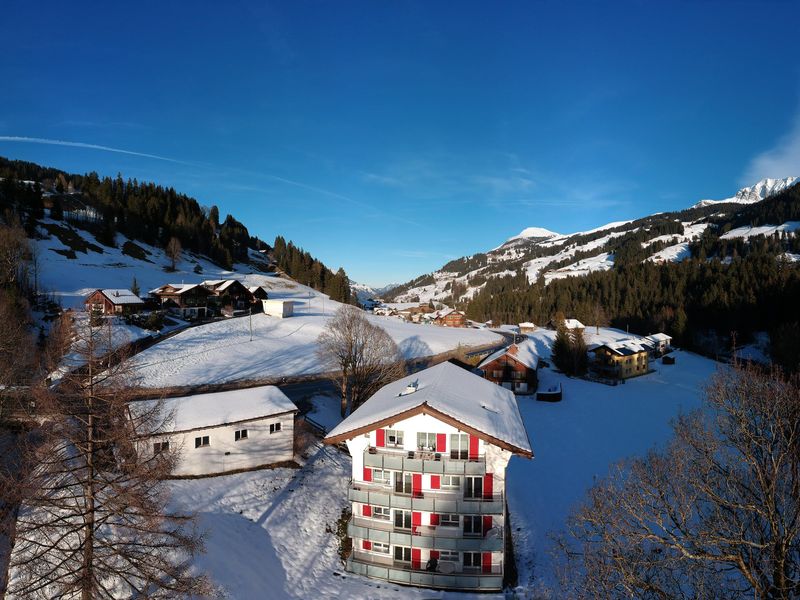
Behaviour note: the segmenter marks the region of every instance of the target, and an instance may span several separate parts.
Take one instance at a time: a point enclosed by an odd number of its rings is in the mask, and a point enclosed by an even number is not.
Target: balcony
[[[394,527],[393,522],[374,519],[354,517],[348,524],[348,536],[356,538],[396,545],[439,550],[494,552],[504,550],[504,545],[502,528],[496,528],[486,536],[464,537],[461,527],[435,526],[419,526],[413,534],[411,530]]]
[[[503,495],[500,493],[480,498],[463,498],[461,490],[445,491],[425,491],[418,496],[395,493],[390,486],[360,482],[352,482],[348,492],[348,500],[371,505],[442,514],[474,514],[497,515],[504,514],[504,506]]]
[[[467,571],[456,563],[448,563],[458,570],[451,573],[433,572],[417,569],[412,569],[408,563],[394,561],[392,557],[360,552],[355,552],[347,559],[347,570],[357,574],[402,584],[434,588],[485,591],[498,591],[502,589],[503,577],[503,569],[502,564],[492,565],[490,573],[482,573],[479,569],[474,571]]]
[[[482,475],[486,473],[486,465],[484,456],[476,459],[452,459],[448,453],[443,453],[396,450],[389,450],[372,448],[364,452],[364,467],[399,471],[451,475]]]

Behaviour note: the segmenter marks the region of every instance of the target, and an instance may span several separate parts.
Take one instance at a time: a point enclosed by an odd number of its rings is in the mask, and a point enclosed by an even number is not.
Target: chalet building
[[[163,307],[169,309],[185,318],[205,318],[208,313],[208,305],[211,292],[203,286],[198,284],[167,284],[153,290],[149,293]]]
[[[519,332],[522,334],[531,333],[537,330],[535,323],[530,322],[523,322],[519,324]]]
[[[204,281],[200,284],[211,292],[209,299],[209,303],[213,305],[219,310],[223,310],[228,307],[234,311],[248,310],[255,300],[254,296],[247,287],[237,280],[233,279],[227,280],[210,280]]]
[[[666,334],[662,333],[657,333],[645,337],[643,341],[646,344],[651,347],[651,354],[654,358],[659,357],[667,353],[671,350],[671,344],[672,338]]]
[[[506,506],[505,501],[506,467],[513,454],[531,458],[533,453],[513,393],[450,363],[445,362],[386,385],[329,433],[324,442],[334,444],[345,442],[352,457],[352,482],[348,491],[353,516],[347,527],[353,542],[353,552],[347,560],[347,571],[395,583],[433,588],[478,591],[501,591],[505,572]]]
[[[531,394],[536,392],[538,384],[537,370],[538,366],[538,355],[533,344],[529,342],[521,342],[499,350],[486,358],[478,366],[487,380],[511,390],[518,394]]]
[[[140,440],[144,452],[156,453],[164,451],[178,452],[180,457],[173,475],[180,476],[215,475],[243,469],[252,469],[293,459],[294,447],[294,419],[298,409],[280,389],[274,386],[264,386],[254,388],[165,399],[163,403],[163,414],[172,416],[164,431]],[[129,404],[133,419],[153,408],[153,401],[142,401]]]
[[[590,365],[592,370],[601,377],[618,380],[622,380],[645,374],[649,371],[649,347],[643,343],[632,340],[626,340],[620,342],[616,342],[590,347],[590,351],[594,353],[595,359]]]
[[[583,330],[586,328],[584,324],[582,324],[579,320],[570,318],[564,320],[564,324],[567,330],[573,331],[576,330]]]
[[[467,327],[467,320],[464,312],[448,308],[438,311],[438,313],[430,313],[436,316],[432,319],[436,325],[448,327]]]
[[[98,312],[104,315],[122,315],[131,314],[137,312],[143,308],[144,304],[143,300],[128,289],[98,289],[91,293],[84,302],[87,312]]]
[[[255,301],[265,300],[269,298],[267,290],[262,286],[249,286],[248,289]]]

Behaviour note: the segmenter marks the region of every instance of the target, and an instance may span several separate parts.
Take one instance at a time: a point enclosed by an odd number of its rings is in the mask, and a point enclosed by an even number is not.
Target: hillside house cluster
[[[156,454],[167,451],[180,453],[173,475],[178,476],[207,476],[255,468],[291,460],[294,455],[294,423],[298,408],[280,389],[274,386],[262,386],[253,388],[172,398],[161,401],[163,415],[169,415],[166,425],[159,433],[142,437],[139,443],[142,452]],[[155,400],[132,402],[129,406],[133,419],[154,409]]]
[[[149,292],[151,298],[156,305],[176,313],[180,316],[191,320],[204,318],[217,314],[231,315],[250,310],[260,313],[263,309],[262,302],[269,298],[266,290],[260,286],[247,287],[235,278],[225,280],[207,280],[200,283],[169,283],[154,289]]]
[[[531,446],[513,393],[452,364],[445,362],[386,385],[328,434],[326,444],[346,443],[352,458],[352,482],[348,490],[353,515],[348,525],[348,535],[353,539],[353,551],[347,560],[347,571],[400,584],[458,590],[501,591],[505,571],[506,511],[505,494],[506,466],[513,455],[532,458]]]
[[[499,350],[485,358],[478,366],[486,380],[511,390],[518,394],[532,394],[536,392],[538,384],[538,376],[537,371],[539,363],[539,358],[532,341],[523,341]]]
[[[144,301],[128,289],[97,289],[88,296],[84,302],[87,312],[105,315],[127,315],[135,313],[141,310],[144,306]]]

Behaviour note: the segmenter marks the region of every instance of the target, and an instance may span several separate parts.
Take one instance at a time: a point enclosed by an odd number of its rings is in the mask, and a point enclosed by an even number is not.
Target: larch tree
[[[395,342],[384,329],[371,323],[360,309],[350,306],[343,306],[328,322],[318,339],[318,358],[334,372],[333,380],[339,389],[341,396],[341,411],[342,417],[355,410],[382,386],[405,375],[405,369],[401,354]]]
[[[666,449],[620,464],[609,477],[592,487],[585,502],[570,518],[568,534],[561,538],[564,562],[565,598],[633,598],[661,600],[700,598],[786,600],[800,597],[800,381],[777,372],[765,372],[752,367],[721,368],[706,388],[704,409],[680,418],[674,425],[674,435]]]
[[[211,592],[206,578],[193,573],[192,560],[202,549],[202,539],[191,515],[171,511],[165,478],[169,476],[178,456],[170,451],[154,453],[147,441],[148,434],[164,430],[171,416],[162,414],[160,402],[145,405],[147,409],[129,409],[133,382],[124,356],[112,349],[109,326],[94,327],[89,324],[75,332],[71,347],[85,365],[65,377],[56,390],[41,389],[37,396],[38,426],[20,438],[18,459],[0,474],[0,487],[3,491],[3,523],[12,542],[7,594],[11,597],[80,599],[153,598],[181,598]]]
[[[180,260],[182,249],[180,242],[177,237],[171,237],[167,245],[165,250],[167,255],[170,260],[170,270],[175,272],[177,262]]]

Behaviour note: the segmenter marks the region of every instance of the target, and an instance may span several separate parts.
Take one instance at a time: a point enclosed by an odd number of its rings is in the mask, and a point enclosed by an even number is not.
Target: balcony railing
[[[463,498],[461,490],[445,491],[424,491],[417,495],[398,494],[389,486],[359,482],[352,482],[348,492],[348,500],[371,505],[442,514],[478,514],[495,515],[504,513],[504,503],[502,493],[482,496],[481,498]]]
[[[390,556],[382,557],[378,555],[359,552],[355,552],[347,559],[347,570],[354,573],[402,584],[436,588],[487,591],[497,591],[502,589],[503,575],[503,569],[502,564],[491,565],[491,572],[483,573],[481,568],[466,573],[458,563],[450,563],[457,571],[450,573],[443,573],[441,562],[439,571],[435,572],[411,568],[410,564],[394,561]]]
[[[397,450],[389,450],[372,448],[364,451],[364,467],[410,472],[451,475],[482,475],[486,473],[486,464],[484,456],[473,459],[452,459],[448,453],[443,453]]]
[[[396,528],[391,522],[384,522],[374,519],[353,518],[348,524],[348,536],[387,544],[439,550],[486,552],[502,551],[504,547],[502,527],[493,528],[486,536],[464,537],[461,527],[433,526],[420,526],[412,530]]]

